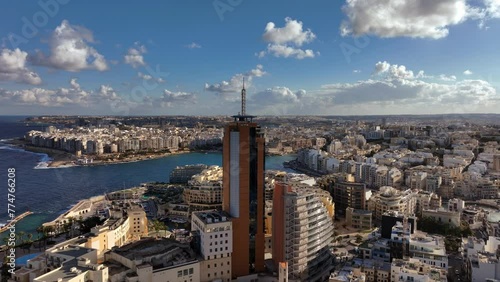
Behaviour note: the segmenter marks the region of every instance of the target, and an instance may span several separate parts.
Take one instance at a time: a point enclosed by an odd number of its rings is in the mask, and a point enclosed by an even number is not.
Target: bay
[[[15,197],[16,215],[28,210],[35,212],[21,221],[16,225],[16,232],[22,231],[34,233],[37,227],[44,222],[52,220],[82,199],[138,185],[142,183],[155,181],[168,182],[170,172],[177,166],[193,164],[222,165],[222,157],[221,153],[190,153],[167,156],[163,158],[130,163],[80,167],[54,168],[40,168],[40,164],[49,160],[47,155],[29,152],[0,143],[0,183],[6,183],[7,175],[7,169],[12,167],[16,169],[16,187]],[[0,140],[22,136],[29,128],[17,119],[7,119],[0,117]],[[266,169],[277,169],[284,170],[282,163],[296,157],[292,155],[272,156],[266,157]],[[0,188],[0,223],[7,223],[7,186],[3,184]],[[0,237],[5,236],[5,231]]]

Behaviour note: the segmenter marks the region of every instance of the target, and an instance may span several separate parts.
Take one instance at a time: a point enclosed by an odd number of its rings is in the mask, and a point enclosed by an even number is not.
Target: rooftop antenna
[[[245,81],[243,76],[243,86],[241,92],[242,101],[241,110],[241,114],[242,116],[246,116],[246,98]]]

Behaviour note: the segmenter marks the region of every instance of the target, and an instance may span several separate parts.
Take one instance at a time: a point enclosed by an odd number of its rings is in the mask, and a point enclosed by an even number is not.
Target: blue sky
[[[211,0],[207,1],[119,1],[40,0],[36,1],[10,1],[2,6],[0,32],[0,110],[1,114],[178,115],[230,115],[239,111],[239,91],[243,77],[247,80],[248,112],[259,115],[360,114],[417,114],[481,112],[500,113],[499,62],[500,0],[390,1],[386,0],[316,1]]]

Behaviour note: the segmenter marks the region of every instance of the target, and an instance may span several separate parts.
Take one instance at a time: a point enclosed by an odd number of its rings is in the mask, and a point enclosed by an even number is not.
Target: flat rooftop
[[[225,212],[219,211],[205,211],[203,212],[193,212],[191,216],[195,216],[199,219],[205,224],[210,224],[230,221],[230,215]]]
[[[143,259],[143,263],[148,263],[152,265],[154,269],[166,267],[177,264],[196,260],[196,255],[189,245],[180,243],[174,240],[165,238],[156,239],[154,238],[146,238],[141,240],[134,242],[112,250],[111,252],[124,257],[129,260],[133,260],[137,258]]]
[[[92,265],[84,266],[78,266],[78,259],[73,259],[63,263],[61,267],[50,272],[43,277],[43,281],[59,281],[59,279],[63,279],[60,281],[68,281],[89,270],[93,270]]]
[[[57,248],[49,252],[49,256],[52,255],[62,255],[76,258],[86,254],[95,250],[95,249],[88,248],[84,247],[69,245],[71,246],[66,246],[61,248]]]
[[[370,215],[374,212],[369,210],[353,209],[353,214],[357,214]]]

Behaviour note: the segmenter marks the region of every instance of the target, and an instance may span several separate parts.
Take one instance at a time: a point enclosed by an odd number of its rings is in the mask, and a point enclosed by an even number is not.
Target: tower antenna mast
[[[241,92],[242,101],[241,110],[241,114],[242,116],[246,116],[246,95],[245,84],[245,80],[243,76],[243,86]]]

